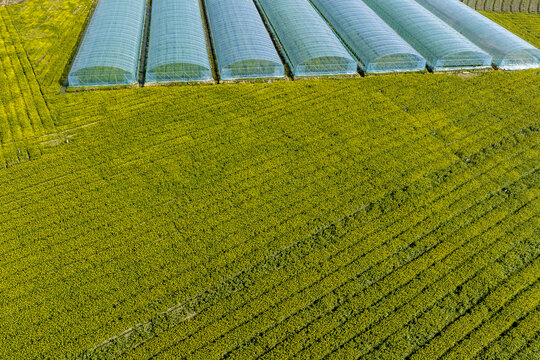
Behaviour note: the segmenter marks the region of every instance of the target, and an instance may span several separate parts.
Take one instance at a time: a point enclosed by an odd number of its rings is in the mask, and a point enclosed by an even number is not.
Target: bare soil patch
[[[19,4],[26,2],[28,0],[0,0],[0,6],[6,6],[10,5]]]

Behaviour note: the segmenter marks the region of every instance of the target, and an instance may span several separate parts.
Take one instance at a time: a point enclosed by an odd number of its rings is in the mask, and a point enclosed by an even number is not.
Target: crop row
[[[238,319],[237,315],[232,317],[228,317],[223,320],[227,321],[222,324],[217,324],[211,328],[217,329],[221,329],[225,326],[231,326],[227,323],[234,319]],[[198,331],[198,333],[191,335],[189,341],[197,341],[201,339],[202,335]],[[297,284],[303,286],[308,283],[299,279],[294,282],[295,286],[299,286]],[[254,305],[259,304],[263,304],[263,303],[267,304],[272,302],[261,299],[256,301]],[[284,269],[283,273],[295,274],[294,270],[290,269]],[[270,298],[278,299],[282,299],[283,297],[270,294]],[[283,306],[286,310],[290,304],[289,299],[285,297],[285,299],[288,302]],[[281,334],[287,334],[287,332],[277,330],[276,333]],[[224,299],[224,305],[229,304],[229,299]],[[192,346],[186,345],[184,350],[193,348]],[[312,289],[310,293],[317,294],[316,289]],[[302,296],[303,301],[309,301],[309,298],[306,299],[305,296]],[[317,254],[314,254],[313,259],[318,259]],[[271,314],[270,319],[276,318],[276,315],[272,316]],[[235,307],[235,304],[231,304],[230,307],[233,308]],[[326,283],[330,284],[332,279],[327,279],[330,280]],[[173,348],[175,351],[179,348],[175,347]],[[334,265],[334,261],[331,261],[332,266]],[[324,262],[324,258],[319,260]],[[240,311],[242,309],[236,309],[236,311]],[[320,269],[316,267],[315,271]],[[237,338],[236,336],[231,338]],[[266,284],[266,281],[263,282]],[[199,316],[203,316],[202,314]],[[204,331],[206,332],[206,328]],[[361,239],[364,240],[366,239]],[[281,273],[281,268],[280,271]],[[266,297],[266,292],[265,295]],[[190,324],[185,324],[188,325]]]
[[[431,160],[428,158],[426,158],[425,161],[428,162]],[[420,156],[423,156],[422,153],[417,154]],[[347,163],[344,163],[343,166],[347,166]],[[504,124],[497,124],[501,126]],[[122,178],[122,181],[124,181],[126,180]],[[125,185],[128,186],[129,186],[129,183]],[[91,188],[90,191],[93,191]],[[435,150],[434,148],[431,150]],[[415,158],[411,158],[411,160],[413,159]],[[346,173],[344,176],[347,175]],[[398,133],[397,133],[398,135],[400,134]],[[421,145],[421,144],[422,143],[418,144]],[[166,224],[166,223],[167,222],[163,223]],[[382,123],[381,126],[383,125]],[[140,164],[135,164],[138,165]],[[361,180],[363,179],[358,179]],[[130,239],[125,239],[128,240]],[[315,110],[317,110],[316,108]],[[350,141],[349,139],[348,141]],[[405,153],[407,153],[406,151]],[[31,206],[30,204],[29,206]],[[68,235],[67,233],[66,235]]]
[[[11,201],[17,199],[17,195],[25,194],[27,192],[23,191],[19,191],[18,193],[14,193]],[[42,190],[50,193],[51,188],[49,187],[45,188]],[[385,115],[390,116],[394,116],[394,114],[390,113],[386,114],[382,114]],[[128,160],[130,161],[125,161],[127,162],[123,164],[121,163],[118,165],[123,165],[133,160]],[[53,167],[54,168],[50,171],[55,171],[58,170]],[[64,178],[60,179],[59,180],[59,181],[63,181],[66,179]],[[115,169],[114,165],[112,168],[111,166],[111,170]],[[51,194],[53,195],[56,193],[52,192]],[[141,158],[140,160],[143,161],[145,160]],[[263,148],[262,150],[268,150],[264,148]],[[60,191],[61,191],[60,187],[59,190]],[[238,153],[241,154],[241,153],[242,152]],[[204,159],[205,161],[207,160],[205,159]],[[111,174],[112,175],[115,173]]]
[[[364,342],[360,349],[368,350],[376,339],[374,331],[364,331],[364,327],[383,318],[387,314],[400,314],[395,307],[400,305],[409,304],[410,298],[425,286],[425,281],[430,282],[436,279],[435,274],[453,274],[452,270],[448,272],[437,268],[446,265],[445,261],[437,263],[433,258],[438,253],[445,259],[444,250],[453,244],[449,241],[440,244],[425,242],[431,238],[436,238],[437,231],[425,239],[421,239],[420,249],[424,247],[427,256],[419,256],[415,261],[407,262],[402,267],[398,265],[387,267],[382,263],[379,271],[387,269],[398,269],[359,293],[346,298],[335,306],[325,310],[325,315],[314,323],[303,327],[301,331],[292,338],[279,344],[269,355],[276,358],[289,354],[296,349],[306,352],[303,356],[321,356],[321,351],[327,351],[331,349],[328,344],[339,345],[339,339],[348,336],[357,332],[361,332],[363,337],[370,338],[368,342]],[[422,292],[422,296],[415,303],[418,310],[423,307],[418,307],[427,298],[433,299],[428,292]],[[389,325],[389,319],[385,318],[382,324],[383,329],[397,329]],[[366,280],[378,277],[367,273]],[[430,261],[437,266],[429,267]],[[305,339],[305,334],[310,334],[309,339]],[[464,238],[456,234],[455,238]],[[417,272],[424,269],[425,273]],[[450,239],[454,238],[450,232]],[[460,256],[459,261],[464,260]],[[354,289],[354,285],[348,287]],[[409,314],[409,310],[404,312]]]
[[[534,337],[538,331],[537,324],[540,323],[540,306],[537,306],[534,310],[514,322],[498,339],[494,341],[477,355],[478,358],[488,359],[492,360],[497,359],[509,359],[522,349],[527,347],[528,340],[534,338]]]
[[[231,186],[238,186],[239,184],[240,183],[235,183]],[[204,203],[205,198],[201,198],[203,205]],[[92,187],[90,190],[89,188],[89,192],[92,192],[93,191]],[[19,252],[22,250],[20,248],[16,250]],[[256,176],[262,175],[260,174],[256,174]],[[75,236],[78,234],[74,234]],[[277,180],[277,179],[278,178],[274,179]],[[199,209],[198,211],[200,211]],[[51,245],[50,243],[49,245]],[[7,257],[6,259],[8,259]]]
[[[490,313],[477,303],[483,296],[491,291],[497,291],[505,286],[497,287],[500,283],[493,268],[489,268],[484,272],[480,273],[480,279],[469,280],[472,284],[468,282],[462,283],[463,278],[467,279],[480,266],[485,264],[485,258],[489,256],[501,256],[497,251],[506,245],[506,240],[513,240],[502,231],[503,237],[499,238],[504,244],[497,243],[493,248],[483,248],[484,252],[470,263],[452,272],[447,273],[436,286],[425,290],[422,295],[409,302],[397,311],[393,312],[378,326],[361,333],[353,337],[332,353],[332,358],[342,358],[342,356],[356,356],[375,351],[382,353],[384,358],[404,358],[409,352],[422,345],[442,328],[448,326],[437,339],[444,338],[451,341],[437,343],[429,348],[437,351],[438,355],[433,354],[433,359],[438,358],[446,348],[454,346],[452,342],[469,333],[462,328],[457,331],[452,331],[457,325],[452,322],[459,313],[460,307],[450,303],[448,308],[439,308],[449,302],[448,298],[440,297],[459,286],[469,289],[473,289],[467,298],[470,308],[465,307],[465,311],[471,311],[475,314],[479,313],[485,316]],[[537,274],[538,266],[531,266],[526,273],[534,282]],[[459,318],[459,324],[465,323],[471,326],[474,325],[466,322],[470,317],[464,316]],[[422,332],[416,332],[410,328],[410,324],[418,324],[418,328],[422,328]],[[525,286],[519,277],[516,281],[520,286]],[[486,289],[484,294],[480,289],[488,284]],[[425,352],[417,358],[424,358]],[[489,311],[498,311],[496,307]],[[354,322],[362,325],[362,321]],[[416,338],[410,338],[413,333]],[[535,226],[534,222],[528,225]],[[531,238],[536,235],[530,234]]]

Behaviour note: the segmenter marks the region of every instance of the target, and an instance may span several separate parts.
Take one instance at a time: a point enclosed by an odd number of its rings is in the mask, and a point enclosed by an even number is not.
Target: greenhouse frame
[[[315,7],[334,29],[355,56],[363,72],[370,73],[379,73],[421,71],[426,69],[426,60],[413,48],[405,41],[370,8],[362,2],[357,0],[310,0]]]
[[[207,81],[212,79],[212,75],[209,58],[206,37],[199,0],[152,0],[151,21],[146,69],[146,83],[161,82]]]
[[[485,52],[421,5],[413,0],[362,0],[369,6],[407,42],[415,48],[426,60],[429,67],[435,71],[483,68],[491,67],[492,57]]]
[[[285,73],[283,64],[268,32],[253,1],[249,0],[205,0],[206,10],[220,78],[224,80],[259,78],[284,77]]]
[[[461,33],[470,40],[493,57],[493,64],[503,69],[509,70],[535,68],[540,68],[540,50],[506,29],[492,21],[458,0],[415,0],[420,4]]]
[[[332,30],[315,9],[308,0],[255,0],[279,43],[294,76],[344,75],[357,73],[357,63]]]
[[[75,86],[127,85],[138,83],[142,39],[145,25],[146,11],[146,0],[99,0],[83,38],[68,77],[68,85]]]

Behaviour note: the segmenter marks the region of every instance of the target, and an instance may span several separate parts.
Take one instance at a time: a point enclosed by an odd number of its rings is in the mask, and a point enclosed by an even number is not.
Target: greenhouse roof
[[[427,66],[433,70],[450,70],[488,68],[493,64],[504,69],[540,68],[540,50],[457,0],[182,0],[153,0],[151,14],[146,18],[147,0],[100,0],[86,29],[68,76],[68,86],[130,85],[138,83],[140,67],[146,63],[146,82],[206,81],[212,79],[212,70],[215,63],[218,78],[225,80],[279,77],[285,76],[284,61],[288,64],[294,76],[309,76],[355,74],[358,66],[366,73],[421,71]],[[281,58],[276,45],[283,51]],[[151,25],[147,30],[145,20]],[[142,49],[143,41],[147,47]]]
[[[205,32],[203,25],[201,10],[198,0],[153,0],[146,72],[146,82],[159,82],[208,80],[212,79]]]
[[[429,67],[434,70],[446,70],[491,67],[492,57],[485,52],[432,13],[413,0],[362,0],[369,6],[403,38],[417,50],[426,60]]]
[[[209,24],[216,55],[216,58],[221,79],[284,77],[284,67],[270,36],[252,0],[205,0]]]
[[[370,73],[416,71],[425,70],[426,60],[413,48],[406,42],[370,8],[362,2],[357,0],[310,0],[340,36],[357,58],[363,71]]]
[[[294,75],[298,76],[344,74],[355,74],[358,66],[351,56],[329,26],[307,0],[256,0],[265,16],[276,37],[279,42]]]
[[[490,20],[471,8],[457,0],[417,0],[417,2],[447,23],[493,57],[493,63],[498,66],[505,69],[515,69],[536,68],[540,68],[540,50],[496,23]]]
[[[138,82],[139,61],[140,57],[142,36],[144,29],[146,6],[146,0],[100,0],[97,5],[95,11],[87,28],[68,78],[69,84],[75,86],[112,85],[117,84],[133,84]]]

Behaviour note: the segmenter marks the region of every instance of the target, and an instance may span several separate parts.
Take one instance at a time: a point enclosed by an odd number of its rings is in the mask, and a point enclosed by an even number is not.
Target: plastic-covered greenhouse
[[[505,69],[515,69],[536,68],[540,68],[540,51],[532,45],[469,7],[458,0],[418,0],[416,1],[446,22],[474,43],[492,56],[494,64],[499,67]]]
[[[206,37],[203,24],[199,0],[153,0],[146,70],[146,82],[202,81],[213,79],[208,55]]]
[[[461,69],[484,68],[490,67],[493,58],[422,6],[413,0],[362,0],[369,6],[384,20],[405,40],[415,48],[426,60],[429,67],[433,70],[448,70]]]
[[[426,63],[425,59],[405,41],[372,10],[362,2],[357,0],[310,0],[336,31],[359,61],[359,65],[364,72],[371,73],[403,72],[410,71],[420,71],[425,69]]]
[[[205,0],[209,24],[217,61],[220,78],[225,80],[250,78],[284,77],[284,67],[264,24],[252,0]]]
[[[69,86],[95,86],[102,85],[135,84],[139,79],[139,63],[141,51],[141,45],[145,22],[146,0],[100,0],[90,21],[68,77]]]
[[[326,22],[320,16],[310,3],[306,0],[256,0],[260,7],[281,46],[293,73],[296,76],[309,76],[343,74],[352,74],[357,72],[357,64]]]

